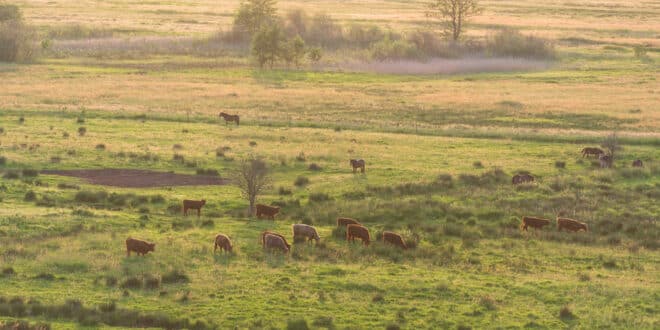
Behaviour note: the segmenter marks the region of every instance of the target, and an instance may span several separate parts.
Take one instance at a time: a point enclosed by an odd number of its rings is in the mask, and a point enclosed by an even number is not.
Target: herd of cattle
[[[369,230],[355,219],[339,217],[337,221],[337,227],[345,227],[347,242],[354,242],[356,238],[361,240],[364,245],[368,246],[371,241]],[[260,238],[262,248],[268,250],[279,250],[285,253],[290,251],[291,246],[283,235],[270,231],[263,231]],[[303,240],[308,242],[314,240],[318,243],[320,239],[315,227],[305,224],[292,224],[293,241]],[[127,256],[132,252],[142,255],[155,250],[155,244],[138,239],[128,238],[126,242]],[[558,231],[566,230],[571,232],[588,231],[588,224],[572,219],[557,216],[556,221]],[[600,159],[601,167],[612,167],[612,157],[599,148],[588,147],[582,150],[582,157],[596,156]],[[551,224],[551,220],[537,217],[523,216],[520,227],[524,232],[530,227],[536,229],[540,229]],[[390,231],[383,231],[382,236],[382,241],[403,249],[407,249],[407,245],[401,235]],[[220,233],[214,238],[214,253],[218,248],[225,252],[233,252],[233,246],[231,240],[227,235]],[[280,207],[256,204],[256,214],[258,218],[266,217],[273,220],[280,211]],[[187,216],[188,210],[196,210],[199,218],[201,212],[201,208],[206,204],[206,200],[183,200],[183,214]],[[534,182],[535,178],[530,174],[515,174],[512,179],[512,185]],[[365,161],[361,159],[350,159],[350,164],[354,173],[359,169],[361,173],[365,173]],[[220,116],[227,122],[234,122],[239,125],[239,115],[229,115],[221,112]],[[632,167],[643,167],[642,161],[638,159],[632,162]]]

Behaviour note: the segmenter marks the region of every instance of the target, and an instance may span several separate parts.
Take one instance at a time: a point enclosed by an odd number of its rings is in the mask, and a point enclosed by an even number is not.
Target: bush
[[[37,197],[35,192],[31,190],[24,195],[24,201],[35,201]]]
[[[492,37],[487,43],[487,51],[493,55],[521,58],[550,59],[555,57],[554,47],[546,40],[537,37],[524,35],[518,31],[513,29],[503,29]]]
[[[4,156],[0,156],[0,166],[2,166],[6,165],[7,161],[7,158]]]
[[[75,196],[75,201],[79,202],[84,203],[96,204],[104,202],[107,200],[108,196],[107,192],[103,191],[92,192],[92,191],[83,190],[78,192]]]
[[[78,133],[81,137],[85,135],[87,131],[86,128],[87,127],[79,127],[78,129]]]
[[[29,61],[35,57],[35,49],[33,41],[35,37],[34,30],[24,24],[20,10],[17,5],[8,5],[0,4],[0,62],[24,62]]]
[[[331,201],[332,199],[333,198],[324,193],[312,193],[311,195],[310,193],[309,200],[311,202],[320,202]]]
[[[184,156],[179,154],[174,154],[172,160],[178,162],[183,163],[184,161]]]
[[[100,150],[105,150],[106,148],[105,144],[97,144],[95,147],[95,149]]]
[[[301,187],[306,185],[309,184],[310,181],[309,178],[303,176],[298,176],[294,182],[294,185],[298,187]]]
[[[133,276],[126,278],[121,284],[121,288],[126,289],[138,289],[142,288],[143,282],[139,278],[135,276]]]
[[[566,305],[562,307],[559,314],[560,318],[565,319],[571,319],[575,317],[570,308],[568,308],[570,307]]]
[[[279,187],[278,191],[279,195],[291,195],[292,193],[293,192],[289,189],[284,187]]]
[[[405,40],[392,40],[388,35],[385,38],[378,42],[373,44],[370,48],[369,51],[372,58],[379,61],[411,59],[419,59],[422,57],[415,45]]]
[[[287,330],[308,330],[310,329],[305,319],[296,319],[294,320],[288,320],[287,323]]]
[[[172,270],[162,276],[162,283],[168,284],[177,283],[186,283],[190,282],[190,280],[188,276],[183,272],[179,270]]]
[[[555,167],[560,169],[564,169],[566,166],[566,162],[562,161],[556,161],[555,163]]]
[[[315,163],[311,163],[308,168],[309,170],[314,171],[320,171],[322,168],[318,165]]]
[[[217,170],[213,169],[197,169],[196,172],[197,175],[215,176],[219,176],[219,172]]]

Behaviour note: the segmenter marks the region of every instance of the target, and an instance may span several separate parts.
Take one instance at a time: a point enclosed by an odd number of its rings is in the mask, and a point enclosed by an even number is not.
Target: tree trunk
[[[252,218],[255,214],[255,199],[254,197],[250,197],[249,200],[250,204],[249,209],[249,213]]]

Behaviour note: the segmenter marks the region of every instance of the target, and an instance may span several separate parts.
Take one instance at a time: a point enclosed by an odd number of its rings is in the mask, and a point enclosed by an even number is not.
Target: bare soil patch
[[[160,172],[147,170],[127,169],[86,169],[84,170],[45,170],[40,173],[44,174],[57,175],[81,178],[92,184],[118,187],[137,188],[176,186],[209,185],[225,185],[229,180],[214,176],[177,174],[172,172]]]

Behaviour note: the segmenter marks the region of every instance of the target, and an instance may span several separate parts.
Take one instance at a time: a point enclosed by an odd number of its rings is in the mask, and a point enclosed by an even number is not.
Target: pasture
[[[658,6],[604,1],[483,1],[484,13],[476,17],[467,33],[475,38],[489,35],[494,27],[511,26],[555,41],[558,57],[539,70],[419,75],[348,71],[345,54],[330,51],[321,65],[297,70],[259,70],[231,49],[214,56],[168,50],[118,49],[49,53],[30,64],[0,64],[0,321],[18,320],[48,323],[53,329],[150,327],[157,328],[342,329],[599,328],[658,329],[660,177],[660,116],[658,96]],[[26,17],[42,34],[79,25],[101,38],[53,38],[54,49],[98,43],[100,49],[129,38],[152,38],[169,46],[174,38],[202,38],[230,26],[238,1],[92,1],[94,7],[71,1],[18,1]],[[294,7],[329,12],[342,23],[367,22],[409,31],[425,25],[421,1],[373,1],[279,1],[280,10]],[[274,221],[249,217],[238,188],[223,181],[247,155],[261,155],[271,170],[273,183],[257,202],[282,207]],[[39,170],[132,169],[191,175],[216,185],[107,186]],[[291,223],[312,224],[321,236],[320,243],[295,243],[289,255],[263,252],[259,236],[263,230],[276,230],[292,242]],[[622,145],[612,169],[600,169],[596,158],[583,158],[579,151],[585,146],[598,146],[605,136],[616,130]],[[370,229],[372,245],[349,244],[334,221],[341,216],[354,217]],[[156,243],[155,251],[144,256],[126,256],[124,241],[128,236]],[[589,232],[556,232],[555,216],[560,213],[589,224]],[[550,227],[521,233],[520,220],[525,215],[551,219]],[[412,248],[402,251],[379,241],[382,231],[399,232]],[[226,233],[234,243],[234,254],[212,253],[215,234]],[[181,200],[207,200],[200,214],[182,215]],[[512,186],[512,175],[531,172],[536,182]],[[355,157],[366,160],[366,173],[353,173],[349,161]],[[220,112],[241,114],[240,127],[218,118]],[[637,59],[632,48],[641,43],[651,43],[647,57]],[[630,166],[634,159],[644,160],[643,169]]]

